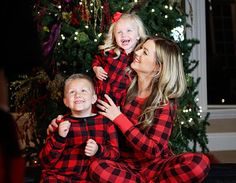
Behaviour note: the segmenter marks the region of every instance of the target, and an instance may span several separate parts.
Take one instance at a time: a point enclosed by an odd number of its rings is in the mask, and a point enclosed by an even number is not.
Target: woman
[[[203,153],[186,153],[178,155],[174,155],[171,151],[168,146],[169,139],[172,131],[176,109],[176,99],[182,96],[186,88],[186,82],[182,62],[181,51],[176,43],[160,37],[150,37],[136,49],[134,59],[129,70],[130,75],[133,79],[127,93],[126,99],[120,110],[108,95],[104,95],[108,101],[107,103],[98,99],[98,107],[102,110],[100,113],[111,120],[119,129],[119,137],[121,158],[118,162],[109,160],[94,160],[90,167],[90,177],[95,182],[111,182],[115,183],[126,182],[172,182],[170,183],[182,182],[186,183],[191,182],[202,182],[209,171],[209,160]]]

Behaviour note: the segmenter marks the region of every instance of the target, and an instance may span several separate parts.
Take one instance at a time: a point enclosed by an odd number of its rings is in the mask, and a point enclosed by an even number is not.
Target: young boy
[[[100,158],[114,160],[119,159],[118,142],[115,128],[111,121],[101,115],[92,113],[92,105],[96,102],[97,98],[91,78],[83,74],[73,74],[65,81],[64,92],[64,104],[70,109],[71,113],[66,115],[59,121],[57,121],[58,129],[56,130],[48,136],[45,144],[40,153],[40,158],[43,168],[40,182],[89,182],[88,169],[93,158]]]

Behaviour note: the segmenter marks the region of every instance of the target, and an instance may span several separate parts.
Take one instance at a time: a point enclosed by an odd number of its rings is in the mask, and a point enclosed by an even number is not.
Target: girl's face
[[[143,74],[150,76],[153,76],[159,69],[159,67],[156,62],[156,57],[155,44],[153,40],[147,40],[140,48],[140,49],[135,51],[134,58],[133,62],[131,64],[131,68],[135,70],[138,75]]]
[[[83,117],[91,115],[92,109],[92,104],[94,104],[95,103],[97,98],[93,89],[90,82],[88,80],[84,79],[74,79],[76,80],[69,81],[66,86],[64,93],[64,103],[67,107],[71,109],[72,115],[75,117]]]
[[[121,48],[124,49],[127,54],[128,54],[133,51],[136,46],[138,42],[139,38],[138,28],[134,21],[132,21],[129,19],[123,19],[121,18],[116,24],[114,28],[114,34],[117,45]]]

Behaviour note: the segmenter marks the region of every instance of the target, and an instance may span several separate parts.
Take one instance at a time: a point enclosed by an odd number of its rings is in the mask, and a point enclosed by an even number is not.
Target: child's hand
[[[106,80],[107,76],[107,74],[104,69],[100,66],[97,66],[93,67],[93,69],[97,78],[100,80]]]
[[[94,139],[89,139],[87,142],[85,149],[85,155],[88,156],[94,156],[98,150],[98,146],[96,142],[97,141],[92,140]]]
[[[47,131],[48,136],[51,132],[52,133],[57,127],[58,129],[58,123],[57,125],[56,121],[60,121],[63,117],[63,115],[58,115],[56,119],[55,117],[48,126]]]
[[[59,125],[58,132],[61,137],[66,137],[69,131],[69,129],[71,125],[72,124],[68,121],[62,121],[64,122],[60,122]]]

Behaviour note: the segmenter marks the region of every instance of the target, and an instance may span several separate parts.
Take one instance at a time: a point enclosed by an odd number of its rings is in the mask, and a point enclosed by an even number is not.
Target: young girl
[[[140,18],[136,15],[132,13],[130,14],[124,14],[117,12],[113,17],[111,26],[107,35],[105,39],[104,44],[99,46],[100,54],[96,55],[92,63],[92,67],[96,75],[95,82],[96,93],[100,99],[105,99],[103,94],[107,94],[113,99],[117,106],[120,106],[121,99],[125,94],[128,87],[130,83],[130,78],[124,73],[125,69],[129,66],[132,61],[133,57],[133,51],[137,44],[144,40],[146,37],[146,31],[144,26]]]

